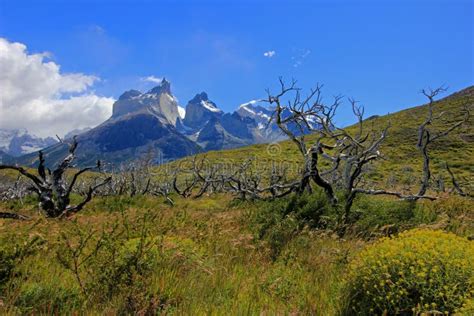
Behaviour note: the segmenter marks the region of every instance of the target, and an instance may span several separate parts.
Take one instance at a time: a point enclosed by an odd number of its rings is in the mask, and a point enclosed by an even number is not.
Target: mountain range
[[[228,149],[253,144],[273,142],[286,139],[275,124],[268,124],[270,118],[273,114],[273,110],[254,101],[242,105],[233,113],[225,113],[210,99],[206,92],[199,93],[187,103],[186,107],[182,108],[171,91],[171,83],[164,78],[159,85],[144,93],[137,90],[130,90],[123,93],[114,104],[111,117],[100,125],[88,130],[77,130],[67,134],[66,138],[71,137],[73,133],[77,133],[78,148],[76,161],[79,166],[92,164],[99,159],[107,163],[115,165],[132,161],[148,155],[152,154],[156,164],[177,159],[182,157],[212,150]],[[5,154],[15,157],[14,162],[25,165],[34,165],[37,161],[37,150],[42,148],[47,162],[52,165],[58,163],[67,153],[67,142],[53,142],[48,138],[41,147],[39,143],[32,151],[12,154],[0,147]]]
[[[249,155],[266,157],[265,147],[257,144],[280,141],[285,139],[275,124],[267,124],[274,111],[263,102],[253,101],[241,105],[233,113],[225,113],[213,102],[205,92],[199,93],[187,103],[185,108],[179,106],[177,99],[172,95],[170,82],[163,80],[160,85],[145,93],[133,90],[123,93],[113,106],[113,113],[110,118],[95,128],[71,131],[64,139],[78,135],[77,165],[92,165],[98,159],[115,165],[132,161],[151,153],[155,155],[155,163],[162,163],[197,153],[215,151],[207,154],[210,160],[220,157],[229,157],[243,159]],[[401,164],[400,170],[408,168],[402,164],[416,164],[417,156],[413,146],[416,141],[416,127],[426,115],[424,106],[417,106],[390,115],[369,117],[371,126],[378,126],[379,130],[389,121],[394,123],[389,132],[391,136],[383,147],[385,154]],[[43,151],[50,165],[57,163],[66,156],[68,148],[67,144],[58,142],[52,138],[43,139],[30,135],[24,130],[0,130],[0,162],[33,165],[37,163],[37,150],[44,147]],[[441,146],[435,146],[431,149],[432,153],[443,161],[450,161],[453,169],[460,175],[472,174],[473,137],[472,124],[467,124],[466,128],[462,129],[446,138],[446,143]],[[445,113],[439,129],[448,128],[450,122],[462,115],[463,107],[467,104],[472,107],[474,92],[474,87],[469,87],[437,101],[438,111]],[[280,150],[285,153],[284,159],[289,160],[297,159],[288,142],[279,143]],[[236,150],[216,151],[222,149],[231,149],[247,145],[256,145]],[[396,172],[397,167],[385,163],[384,168],[391,166],[391,172]]]
[[[52,137],[42,138],[29,134],[26,129],[0,129],[0,151],[7,155],[14,157],[18,157],[22,155],[30,153],[35,152],[41,149],[52,145],[58,142],[58,140]]]

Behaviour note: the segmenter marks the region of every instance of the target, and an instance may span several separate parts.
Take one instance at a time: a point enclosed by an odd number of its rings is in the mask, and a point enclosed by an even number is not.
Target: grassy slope
[[[246,203],[240,204],[233,203],[229,195],[214,195],[195,200],[177,198],[174,208],[164,204],[162,198],[148,197],[120,197],[96,198],[73,220],[47,220],[38,214],[35,199],[28,199],[23,205],[18,201],[0,203],[0,211],[14,211],[34,217],[30,222],[0,220],[0,248],[14,248],[16,244],[23,245],[25,240],[38,237],[45,240],[40,249],[28,255],[16,264],[14,275],[0,294],[0,314],[71,314],[75,312],[87,314],[117,314],[131,300],[141,311],[153,302],[161,304],[165,314],[220,315],[228,314],[251,315],[299,314],[336,315],[343,300],[341,289],[348,260],[366,244],[368,240],[354,237],[343,239],[333,238],[330,232],[305,231],[292,239],[275,261],[269,255],[269,245],[255,236],[253,216],[260,211],[261,204]],[[124,223],[122,214],[128,214],[127,226],[131,236],[118,238],[117,242],[134,242],[140,233],[140,221],[134,220],[150,211],[159,218],[150,223],[150,233],[160,250],[158,260],[151,264],[152,270],[143,281],[139,278],[111,299],[103,298],[100,293],[83,295],[72,273],[59,264],[57,254],[65,251],[60,235],[65,234],[73,244],[78,242],[77,229],[85,230],[94,229],[96,237],[107,226]],[[444,229],[466,236],[472,236],[474,232],[472,201],[453,196],[434,202],[420,201],[413,213],[400,214],[402,202],[376,197],[355,202],[355,207],[364,214],[355,226],[354,236],[379,235],[381,226],[398,223],[401,229],[416,226],[425,226]],[[374,128],[383,127],[390,118],[393,126],[391,136],[382,150],[389,159],[381,164],[374,175],[383,178],[393,171],[403,176],[408,166],[416,171],[419,160],[418,154],[413,152],[416,125],[422,120],[423,109],[417,107],[374,120]],[[242,161],[251,156],[257,156],[260,166],[266,166],[270,160],[298,164],[299,158],[291,142],[282,142],[276,156],[267,151],[267,145],[258,145],[232,150],[208,153],[207,157],[214,162]],[[462,131],[462,136],[450,135],[446,146],[433,148],[436,163],[448,157],[456,171],[467,177],[473,174],[473,145],[468,136],[474,134],[470,125]],[[447,111],[446,117],[452,119],[456,116],[462,103],[473,101],[473,88],[464,96],[457,96],[440,102],[439,107]],[[89,277],[84,269],[82,276],[92,287],[99,286],[93,282],[105,272],[95,270]]]
[[[162,302],[166,314],[189,315],[248,315],[258,315],[261,311],[270,314],[286,314],[298,311],[307,314],[332,315],[336,314],[339,286],[338,277],[344,265],[339,260],[347,250],[361,248],[357,241],[320,240],[315,236],[308,236],[303,241],[310,244],[306,246],[293,245],[293,251],[276,263],[266,255],[266,247],[255,242],[245,220],[250,212],[255,211],[255,205],[229,206],[229,196],[214,196],[203,199],[190,201],[178,199],[175,207],[165,206],[159,199],[138,197],[134,199],[120,198],[95,199],[85,212],[78,215],[75,221],[50,221],[36,216],[32,205],[22,207],[22,211],[34,216],[35,220],[29,222],[9,221],[0,221],[0,241],[13,244],[16,239],[21,243],[30,236],[38,236],[46,241],[40,251],[24,259],[17,269],[26,273],[25,279],[17,278],[0,297],[0,314],[40,313],[65,314],[81,311],[86,314],[116,314],[127,302],[122,294],[109,301],[105,300],[104,305],[88,301],[82,295],[73,274],[58,263],[56,252],[62,252],[64,243],[59,240],[60,233],[66,233],[72,242],[76,243],[75,226],[85,230],[94,229],[99,234],[103,227],[115,222],[122,223],[121,209],[125,209],[131,223],[150,209],[161,216],[152,223],[152,236],[156,237],[161,250],[158,262],[153,265],[153,272],[146,280],[146,289],[139,289],[136,295],[146,294],[158,297]],[[0,209],[9,206],[0,202]],[[95,271],[97,278],[101,271]],[[130,292],[134,291],[130,284]]]
[[[272,260],[268,243],[255,237],[253,218],[262,205],[251,203],[236,204],[226,195],[214,195],[196,200],[177,199],[174,208],[164,204],[162,199],[151,197],[119,197],[97,198],[72,220],[48,220],[38,215],[33,199],[22,205],[18,202],[0,202],[0,210],[16,209],[33,217],[31,221],[0,221],[0,258],[4,258],[3,249],[21,248],[28,239],[37,238],[45,241],[39,248],[15,263],[15,273],[8,283],[0,285],[0,314],[118,314],[128,307],[141,311],[158,302],[166,315],[328,315],[336,315],[344,299],[341,292],[348,260],[366,244],[367,240],[356,238],[334,238],[331,232],[304,231],[291,239],[276,259]],[[78,231],[93,231],[95,240],[104,228],[108,232],[111,226],[126,227],[126,232],[111,240],[120,249],[134,243],[142,233],[142,216],[150,212],[158,217],[147,222],[148,230],[147,239],[152,241],[154,249],[158,249],[157,258],[148,260],[150,271],[142,275],[134,275],[130,283],[118,283],[117,293],[110,298],[103,296],[100,278],[105,277],[112,282],[106,271],[87,264],[79,271],[88,288],[87,294],[82,294],[73,273],[60,264],[57,253],[65,254],[65,244],[61,234],[74,246],[80,241]],[[430,227],[444,228],[462,235],[474,233],[473,220],[465,220],[473,203],[454,197],[433,203],[421,201],[413,217],[404,220],[404,225],[428,223]],[[393,211],[400,202],[377,205],[378,212],[360,222],[361,229],[380,232],[375,223],[384,224],[383,217],[393,218]],[[91,241],[85,253],[90,253],[95,245]],[[103,252],[92,260],[101,260]],[[446,223],[445,216],[451,219]]]
[[[381,152],[386,159],[376,163],[375,168],[371,173],[371,178],[379,182],[384,182],[390,177],[395,178],[398,184],[402,184],[410,182],[414,185],[421,172],[421,156],[416,148],[417,132],[418,125],[425,119],[427,112],[426,106],[421,105],[366,121],[367,130],[381,131],[390,122],[391,126],[388,136],[381,148]],[[447,136],[430,145],[430,155],[432,159],[432,170],[435,178],[440,173],[448,183],[448,176],[443,167],[445,161],[449,162],[451,168],[462,183],[474,190],[474,127],[472,117],[470,122]],[[229,150],[213,151],[203,154],[211,163],[240,163],[250,157],[254,158],[258,167],[268,167],[271,161],[283,163],[293,167],[294,171],[299,164],[301,159],[294,144],[288,141],[284,141],[269,148],[269,145],[262,144]],[[444,130],[462,117],[463,105],[468,104],[472,107],[474,103],[474,87],[469,87],[435,103],[435,115],[444,112],[442,119],[437,121],[431,128],[434,132]],[[306,138],[310,144],[314,137],[310,135]],[[349,126],[348,130],[355,131],[355,126]],[[180,164],[183,160],[171,164]]]

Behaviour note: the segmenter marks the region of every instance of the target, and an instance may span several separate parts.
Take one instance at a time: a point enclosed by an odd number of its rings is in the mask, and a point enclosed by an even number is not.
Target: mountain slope
[[[381,147],[381,152],[385,158],[376,162],[370,172],[370,179],[379,183],[389,183],[393,180],[400,184],[410,186],[417,186],[422,164],[421,156],[416,147],[417,129],[426,117],[427,109],[425,105],[421,105],[387,115],[370,118],[366,120],[366,129],[380,132],[390,121],[391,126],[386,140]],[[438,140],[430,145],[431,165],[434,179],[441,175],[444,179],[447,186],[449,179],[444,169],[444,164],[446,160],[458,178],[464,185],[474,189],[474,131],[472,114],[469,122],[446,137]],[[267,166],[272,162],[279,162],[288,168],[290,172],[296,173],[301,162],[301,157],[293,143],[289,141],[284,141],[271,145],[261,144],[228,150],[212,151],[204,154],[210,163],[215,162],[240,163],[251,157],[255,158],[259,166]],[[472,110],[474,103],[474,85],[435,102],[434,112],[435,116],[443,112],[442,119],[435,122],[430,128],[434,131],[444,131],[463,116],[463,107],[468,104]],[[309,134],[306,139],[310,142],[316,138]],[[348,130],[355,131],[356,126],[348,126]]]

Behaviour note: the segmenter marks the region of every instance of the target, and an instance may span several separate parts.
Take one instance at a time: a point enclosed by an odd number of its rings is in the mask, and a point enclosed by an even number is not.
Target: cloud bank
[[[58,134],[62,136],[70,130],[92,126],[99,124],[111,115],[114,99],[96,95],[90,88],[100,79],[94,76],[77,73],[60,73],[60,65],[48,60],[49,53],[29,54],[25,44],[12,42],[0,37],[0,128],[25,128],[32,133],[42,137]]]

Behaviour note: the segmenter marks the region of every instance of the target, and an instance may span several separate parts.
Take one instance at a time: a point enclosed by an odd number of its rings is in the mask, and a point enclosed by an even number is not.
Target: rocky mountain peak
[[[125,92],[119,97],[119,100],[127,100],[135,98],[141,95],[142,93],[140,91],[136,90],[129,90]]]
[[[223,111],[218,108],[216,104],[209,99],[207,93],[201,92],[188,102],[186,109],[186,114],[184,120],[184,124],[189,127],[193,129],[199,129],[203,127],[208,121],[214,118],[220,117],[223,115]]]
[[[200,103],[202,101],[209,101],[208,96],[206,92],[203,92],[196,94],[194,98],[189,101],[189,103]]]
[[[142,113],[146,113],[157,116],[164,123],[175,126],[179,117],[178,106],[177,101],[171,93],[171,83],[164,78],[159,85],[155,87],[146,93],[142,93],[137,90],[130,90],[122,94],[118,100],[113,104],[113,110],[112,119],[116,119],[125,115],[134,115]]]
[[[159,94],[166,93],[170,95],[171,95],[171,83],[165,78],[163,78],[160,84],[149,91],[148,93],[155,94]]]
[[[11,156],[16,157],[33,152],[40,150],[56,143],[58,141],[52,137],[42,138],[38,137],[34,135],[28,133],[27,129],[0,129],[0,150],[7,154]]]

